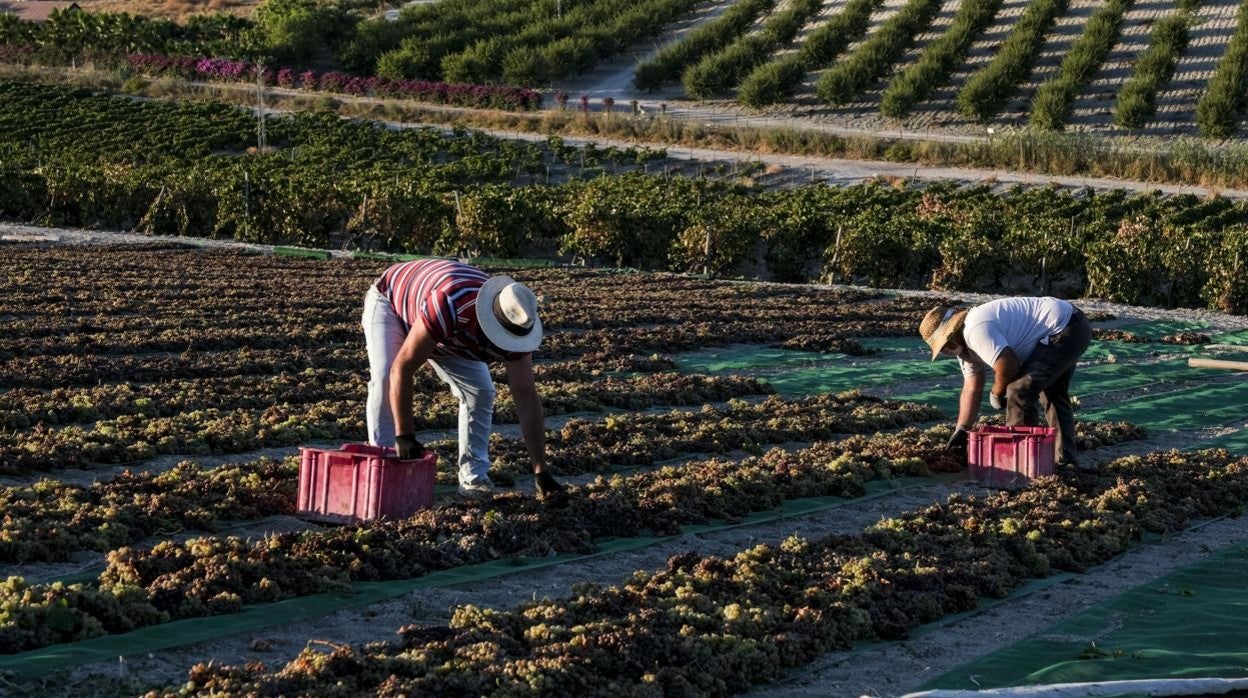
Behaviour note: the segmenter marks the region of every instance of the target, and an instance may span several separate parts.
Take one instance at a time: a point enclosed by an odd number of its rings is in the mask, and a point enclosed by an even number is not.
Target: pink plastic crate
[[[397,458],[393,449],[363,444],[345,444],[338,450],[303,447],[299,475],[297,513],[311,519],[339,523],[366,521],[381,517],[405,518],[424,508],[428,508],[433,502],[437,455],[427,451],[422,458],[404,461]]]
[[[970,433],[968,447],[969,477],[983,485],[994,488],[1013,489],[1022,487],[1034,478],[1053,474],[1056,430],[1045,427],[1007,427],[985,426]]]

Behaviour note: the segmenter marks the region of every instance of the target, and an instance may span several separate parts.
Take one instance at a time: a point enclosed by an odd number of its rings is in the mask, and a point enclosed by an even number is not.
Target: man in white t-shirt
[[[1011,426],[1039,426],[1039,402],[1044,404],[1048,425],[1057,429],[1056,463],[1077,465],[1074,415],[1068,390],[1077,362],[1091,342],[1091,327],[1084,314],[1067,301],[1049,297],[1018,297],[992,301],[970,309],[937,306],[929,311],[920,325],[920,334],[932,350],[932,361],[940,354],[958,357],[964,379],[957,427],[948,447],[965,454],[969,432],[977,419],[987,374],[994,376],[990,401],[995,409],[1006,411],[1006,423]]]

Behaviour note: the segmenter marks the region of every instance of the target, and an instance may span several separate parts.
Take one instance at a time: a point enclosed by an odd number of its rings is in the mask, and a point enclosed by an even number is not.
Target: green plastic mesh
[[[115,660],[119,656],[134,656],[282,625],[326,615],[337,610],[368,605],[395,598],[423,588],[453,587],[511,574],[638,549],[666,540],[671,537],[639,536],[595,541],[598,549],[592,554],[568,554],[538,558],[514,558],[436,572],[415,579],[380,582],[360,582],[353,585],[351,593],[329,593],[249,606],[239,613],[212,617],[187,619],[139,629],[126,633],[48,647],[20,654],[0,656],[0,672],[11,672],[19,676],[36,676],[94,662]],[[877,480],[866,483],[867,495],[858,498],[820,497],[787,501],[777,510],[755,513],[735,522],[715,522],[684,527],[680,534],[698,534],[760,524],[824,511],[897,491],[948,480],[944,475],[930,478],[901,478],[894,480]]]
[[[1069,618],[1028,639],[966,664],[931,681],[924,688],[968,689],[1055,683],[1143,679],[1216,677],[1233,678],[1248,676],[1248,590],[1243,582],[1248,576],[1248,544],[1242,544],[1130,591]]]

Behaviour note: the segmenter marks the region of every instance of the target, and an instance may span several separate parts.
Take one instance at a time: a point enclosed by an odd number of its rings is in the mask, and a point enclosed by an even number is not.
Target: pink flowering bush
[[[245,61],[220,58],[170,56],[161,54],[130,54],[125,60],[132,71],[151,76],[174,76],[186,79],[219,82],[251,82],[261,78],[266,83],[288,88],[296,88],[354,95],[416,100],[433,103],[474,108],[489,108],[514,111],[535,109],[541,106],[541,95],[534,90],[512,87],[475,85],[357,76],[335,71],[321,72],[309,70],[296,74],[292,68],[277,69],[255,65]]]

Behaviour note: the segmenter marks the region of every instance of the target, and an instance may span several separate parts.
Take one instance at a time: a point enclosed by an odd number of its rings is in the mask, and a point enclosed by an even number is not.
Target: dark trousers
[[[1051,338],[1048,345],[1039,344],[1021,367],[1020,376],[1008,386],[1006,419],[1009,426],[1039,426],[1039,402],[1043,403],[1048,425],[1057,429],[1056,462],[1075,463],[1077,446],[1074,416],[1069,391],[1077,362],[1090,345],[1092,334],[1090,324],[1083,313],[1075,309],[1066,328]]]

